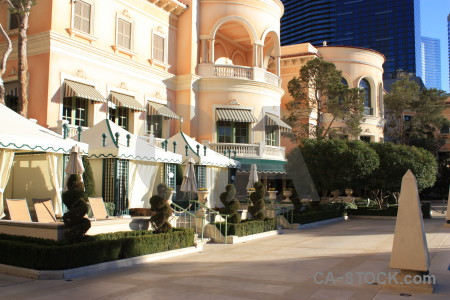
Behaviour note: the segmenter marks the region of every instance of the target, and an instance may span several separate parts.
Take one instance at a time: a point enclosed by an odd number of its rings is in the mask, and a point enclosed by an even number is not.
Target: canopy
[[[193,158],[196,164],[202,165],[206,165],[220,167],[224,167],[235,168],[239,166],[239,162],[227,157],[212,150],[197,142],[193,139],[182,132],[181,131],[167,140],[169,149],[173,149],[173,142],[176,142],[176,153],[183,155],[183,161],[189,158]],[[186,150],[186,145],[187,146],[187,153]],[[198,154],[196,153],[198,148]]]
[[[278,126],[282,132],[288,132],[292,131],[292,128],[278,117],[272,114],[266,114],[266,118],[267,125],[272,126]]]
[[[262,173],[286,173],[284,166],[287,162],[286,161],[276,160],[261,159],[245,158],[241,158],[239,157],[235,159],[238,160],[241,164],[240,172],[251,172],[251,165],[256,163],[257,167],[257,172]]]
[[[251,111],[247,109],[243,109],[221,108],[217,108],[216,111],[216,120],[219,121],[243,122],[246,123],[253,123],[257,122],[257,120],[253,115]]]
[[[73,81],[67,80],[65,80],[65,88],[64,97],[77,97],[87,99],[98,102],[106,102],[106,100],[93,86]]]
[[[3,125],[0,128],[0,148],[11,149],[18,151],[31,152],[29,151],[56,153],[62,153],[69,154],[72,148],[76,143],[80,148],[81,153],[88,153],[88,145],[83,143],[78,142],[69,138],[65,139],[60,135],[50,130],[39,125],[34,121],[25,118],[10,109],[4,105],[0,103],[0,119]]]
[[[180,117],[174,112],[169,108],[166,105],[154,102],[148,102],[149,106],[149,111],[153,111],[152,113],[163,116],[167,118],[175,119],[179,119]]]
[[[105,119],[89,129],[83,132],[81,136],[82,141],[89,144],[90,149],[89,156],[91,158],[112,158],[114,157],[124,159],[146,161],[172,163],[180,164],[182,161],[182,155],[171,152],[163,150],[163,149],[151,144],[148,137],[132,134],[109,120]]]
[[[127,95],[119,93],[113,92],[111,92],[111,98],[113,102],[115,105],[132,109],[138,111],[144,111],[146,110],[144,106],[137,101],[134,96]]]

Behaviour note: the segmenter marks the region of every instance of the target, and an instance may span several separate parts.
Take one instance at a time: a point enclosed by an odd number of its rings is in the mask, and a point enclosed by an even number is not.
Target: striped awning
[[[169,108],[166,105],[154,102],[148,102],[149,106],[149,113],[150,115],[154,114],[161,115],[168,118],[175,119],[179,119],[180,117],[174,112]]]
[[[68,80],[65,80],[65,88],[64,97],[77,97],[94,101],[101,102],[106,102],[106,100],[94,87],[90,85],[72,81]]]
[[[216,111],[216,120],[219,121],[243,122],[248,123],[252,123],[257,122],[257,119],[253,116],[251,111],[246,109],[237,109],[221,108],[217,108]]]
[[[132,109],[138,111],[144,111],[146,110],[144,106],[139,103],[135,98],[134,96],[127,95],[115,92],[111,92],[111,99],[114,104],[119,107],[124,107]]]
[[[18,97],[18,85],[19,85],[18,81],[14,81],[12,82],[5,82],[4,84],[5,90],[5,94],[9,96],[13,96]]]
[[[266,124],[270,126],[278,126],[282,132],[289,132],[293,129],[292,128],[278,117],[274,115],[270,114],[266,114]]]

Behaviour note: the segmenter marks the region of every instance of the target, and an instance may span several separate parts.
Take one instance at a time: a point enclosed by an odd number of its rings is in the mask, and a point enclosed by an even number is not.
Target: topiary
[[[250,195],[250,199],[253,205],[248,207],[248,211],[252,216],[252,220],[264,220],[265,218],[265,214],[264,216],[263,210],[265,206],[264,200],[264,196],[266,192],[265,186],[260,182],[255,182],[254,184],[255,192],[251,193]]]
[[[62,195],[62,200],[68,210],[63,216],[63,221],[66,228],[64,234],[67,240],[71,242],[79,242],[84,236],[91,226],[89,219],[85,218],[89,208],[87,201],[87,196],[84,190],[84,185],[79,174],[73,174],[68,178],[67,185],[67,190]]]
[[[233,184],[228,184],[226,187],[226,191],[220,194],[220,200],[224,205],[225,207],[219,209],[219,213],[229,215],[228,220],[229,223],[240,223],[241,219],[241,217],[237,210],[239,209],[239,202],[235,197],[237,192]]]
[[[166,184],[159,184],[157,187],[157,195],[153,195],[150,199],[151,212],[151,216],[150,221],[153,227],[155,233],[165,233],[172,229],[171,224],[167,221],[172,214],[172,209],[169,205],[168,200],[171,194],[171,192],[168,188]]]
[[[83,180],[87,197],[91,197],[95,196],[95,183],[92,169],[90,163],[89,158],[88,160],[87,156],[82,156],[82,160],[83,164],[85,170],[83,174]]]

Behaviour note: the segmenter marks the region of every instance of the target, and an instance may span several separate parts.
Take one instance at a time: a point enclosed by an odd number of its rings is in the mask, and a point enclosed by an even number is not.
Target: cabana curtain
[[[129,207],[134,208],[150,208],[149,200],[152,195],[153,190],[159,167],[157,163],[141,161],[130,161],[130,168],[129,191],[130,191],[129,198]]]
[[[228,168],[210,167],[208,166],[206,171],[207,175],[207,185],[210,189],[210,207],[223,207],[219,197],[222,192],[225,192],[225,188],[228,183]]]
[[[62,165],[63,161],[63,155],[52,153],[46,153],[46,157],[48,164],[48,168],[50,176],[50,180],[53,188],[54,188],[55,194],[52,200],[54,210],[56,216],[61,216],[63,212],[62,209],[62,187],[63,169]]]
[[[0,149],[0,218],[4,218],[4,202],[3,195],[10,176],[10,172],[13,164],[14,158],[14,150]]]

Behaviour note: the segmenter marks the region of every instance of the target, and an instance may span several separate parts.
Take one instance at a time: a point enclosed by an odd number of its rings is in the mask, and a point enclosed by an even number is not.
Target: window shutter
[[[122,47],[130,49],[131,47],[131,23],[125,21],[119,18],[118,23],[118,27],[117,44]]]
[[[91,5],[87,3],[80,1],[78,1],[74,3],[74,28],[81,31],[86,33],[90,33],[90,29],[91,9]]]
[[[158,35],[154,35],[153,40],[154,44],[153,49],[153,57],[154,59],[159,61],[164,62],[164,38]]]

